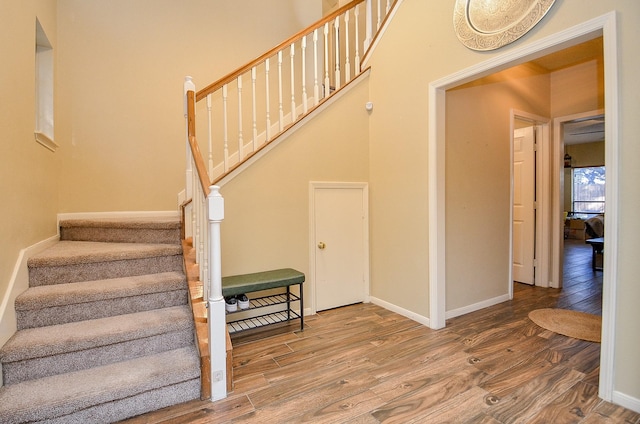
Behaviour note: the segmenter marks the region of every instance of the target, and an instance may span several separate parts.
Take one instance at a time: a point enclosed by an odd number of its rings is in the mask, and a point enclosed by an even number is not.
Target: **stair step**
[[[102,318],[122,314],[127,314],[154,309],[186,304],[188,300],[188,290],[185,274],[173,271],[163,273],[99,280],[31,287],[17,297],[15,303],[18,329],[23,329],[60,324],[97,318]]]
[[[157,217],[149,218],[112,218],[90,219],[72,219],[60,221],[60,240],[132,243],[158,243],[181,244],[181,236],[180,232],[181,224],[178,219]]]
[[[0,350],[0,357],[5,386],[37,378],[85,369],[187,346],[194,343],[194,327],[192,314],[188,305],[183,305],[137,313],[18,331]]]
[[[0,422],[8,424],[39,422],[43,421],[55,423],[84,422],[113,422],[141,414],[167,406],[200,398],[200,376],[198,355],[195,345],[126,361],[93,368],[29,381],[0,388]]]
[[[55,284],[61,284],[82,281],[89,281],[147,274],[150,270],[154,272],[183,271],[182,247],[180,245],[164,244],[91,242],[87,241],[60,241],[48,249],[32,257],[28,261],[30,287]]]

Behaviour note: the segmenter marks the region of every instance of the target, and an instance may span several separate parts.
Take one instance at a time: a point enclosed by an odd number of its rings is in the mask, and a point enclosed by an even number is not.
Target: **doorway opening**
[[[429,231],[430,327],[441,328],[445,327],[446,309],[445,294],[447,285],[445,189],[446,138],[445,134],[447,109],[446,104],[446,91],[479,78],[544,55],[556,52],[573,45],[602,36],[604,56],[604,96],[607,112],[606,143],[606,154],[607,170],[617,170],[619,148],[617,140],[619,121],[618,103],[617,34],[615,12],[604,15],[486,61],[470,68],[433,82],[429,86]],[[616,229],[618,225],[618,211],[616,206],[618,197],[618,182],[615,172],[609,172],[607,184],[606,226],[611,229],[611,249],[605,257],[603,276],[603,322],[599,396],[605,400],[611,400],[613,393],[613,372],[615,316],[617,253],[614,248],[617,244]],[[559,234],[559,227],[562,223],[559,207],[554,207],[552,211],[553,234]],[[559,164],[561,160],[553,154],[551,162]],[[558,192],[552,197],[558,200]],[[559,190],[554,183],[553,191]]]
[[[565,239],[580,239],[585,240],[584,219],[589,216],[574,215],[572,206],[571,185],[572,170],[574,166],[595,165],[606,165],[606,146],[604,126],[604,109],[598,109],[581,113],[558,117],[554,119],[554,156],[563,158],[562,164],[557,165],[558,181],[556,197],[559,211],[565,218],[564,227],[553,232],[553,244],[558,254],[553,264],[552,275],[553,287],[561,288],[564,278],[565,252],[564,245]],[[571,148],[567,146],[579,146],[572,149],[579,149],[580,153],[578,157],[565,161],[565,156],[569,154]],[[579,129],[584,127],[582,123],[587,123],[595,126],[584,131]],[[576,218],[575,224],[572,218]],[[606,218],[606,214],[602,215]]]

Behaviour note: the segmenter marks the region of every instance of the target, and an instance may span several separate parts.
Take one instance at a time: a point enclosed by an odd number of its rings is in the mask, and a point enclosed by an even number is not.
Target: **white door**
[[[315,187],[313,191],[314,201],[314,209],[315,295],[316,307],[318,311],[365,301],[365,266],[367,262],[365,256],[365,237],[366,195],[364,187],[348,188],[321,188]]]
[[[513,230],[513,281],[534,285],[535,233],[535,138],[534,127],[528,127],[514,130],[514,154],[513,173],[514,177]]]

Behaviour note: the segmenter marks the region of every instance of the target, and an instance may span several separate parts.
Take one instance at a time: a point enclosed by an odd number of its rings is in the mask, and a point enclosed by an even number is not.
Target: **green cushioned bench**
[[[255,273],[222,277],[222,293],[224,297],[251,293],[280,288],[285,288],[285,292],[254,298],[250,298],[250,308],[246,310],[240,310],[227,314],[230,315],[275,305],[286,304],[286,310],[256,316],[252,316],[241,319],[227,321],[229,334],[267,325],[299,318],[301,331],[304,327],[303,286],[305,279],[304,273],[290,268],[285,268]],[[291,302],[299,301],[300,315],[291,309]],[[289,288],[293,285],[299,285],[299,295],[292,294]]]

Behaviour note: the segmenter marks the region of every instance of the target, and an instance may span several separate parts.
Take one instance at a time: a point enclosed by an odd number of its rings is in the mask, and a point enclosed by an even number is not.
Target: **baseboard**
[[[473,304],[445,312],[445,319],[448,319],[467,314],[473,312],[495,305],[509,300],[509,294],[505,294],[500,296]]]
[[[423,316],[403,308],[380,299],[375,297],[371,296],[370,301],[374,304],[401,315],[415,321],[428,327],[430,327],[429,322],[430,324],[429,318]]]
[[[29,258],[54,244],[59,240],[59,236],[56,235],[21,250],[14,266],[9,283],[0,303],[0,346],[4,345],[9,338],[17,331],[17,323],[14,305],[16,297],[21,293],[28,289],[29,285],[27,262]]]
[[[640,413],[640,399],[632,397],[623,393],[614,390],[612,397],[612,403],[616,404],[639,413]]]

